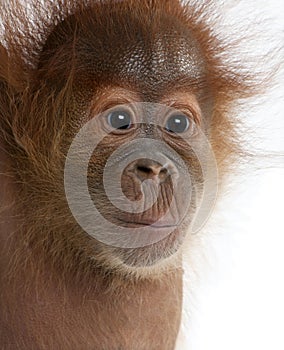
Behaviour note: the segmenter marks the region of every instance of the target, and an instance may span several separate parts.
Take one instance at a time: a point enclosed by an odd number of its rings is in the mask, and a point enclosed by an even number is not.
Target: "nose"
[[[157,162],[150,159],[139,159],[132,165],[134,165],[133,169],[135,174],[140,181],[142,182],[150,179],[155,181],[159,183],[161,183],[165,182],[170,175],[170,173],[167,167],[168,166],[164,166]]]

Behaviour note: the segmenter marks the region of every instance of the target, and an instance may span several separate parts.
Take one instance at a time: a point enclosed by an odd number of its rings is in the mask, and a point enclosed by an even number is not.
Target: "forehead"
[[[70,75],[75,78],[76,83],[73,89],[91,92],[105,86],[114,86],[126,88],[140,93],[144,101],[154,101],[165,95],[178,90],[186,91],[197,90],[201,95],[206,87],[206,76],[205,63],[198,43],[190,29],[190,25],[182,12],[173,14],[169,10],[165,10],[161,1],[158,9],[151,6],[128,6],[126,2],[96,2],[89,8],[69,16],[52,30],[40,53],[37,78],[47,80],[50,85],[54,84],[58,87],[64,86]]]
[[[80,22],[76,27],[76,55],[80,73],[82,77],[86,74],[92,76],[93,84],[102,84],[124,86],[128,84],[141,92],[149,98],[153,95],[163,94],[165,90],[169,90],[172,86],[189,88],[203,79],[204,70],[202,58],[196,41],[190,31],[180,19],[160,11],[157,15],[148,12],[148,17],[142,18],[130,11],[125,13],[113,9],[105,9],[104,17],[99,19],[91,11],[85,14],[84,22]]]

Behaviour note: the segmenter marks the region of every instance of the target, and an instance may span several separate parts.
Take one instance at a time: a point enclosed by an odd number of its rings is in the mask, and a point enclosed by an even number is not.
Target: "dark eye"
[[[131,126],[131,116],[129,112],[121,110],[116,110],[118,111],[114,111],[108,114],[107,119],[108,124],[113,128],[116,129],[122,130],[129,129]]]
[[[177,114],[170,116],[166,124],[166,130],[173,133],[182,133],[186,132],[189,128],[190,124],[189,118],[186,116],[182,114]]]

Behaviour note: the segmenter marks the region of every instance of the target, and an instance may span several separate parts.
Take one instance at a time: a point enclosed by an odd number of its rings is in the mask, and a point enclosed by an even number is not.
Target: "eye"
[[[109,113],[107,117],[107,121],[110,126],[115,129],[123,130],[128,129],[131,127],[132,121],[131,115],[129,112],[122,110],[116,110],[118,111],[113,111]]]
[[[189,128],[190,124],[189,118],[186,116],[182,114],[176,114],[169,117],[166,124],[166,130],[173,133],[182,133],[186,132]]]

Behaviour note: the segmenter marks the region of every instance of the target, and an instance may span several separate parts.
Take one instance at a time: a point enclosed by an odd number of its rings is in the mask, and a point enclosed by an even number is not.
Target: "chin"
[[[107,266],[116,266],[116,270],[126,277],[134,277],[139,279],[142,278],[148,278],[153,279],[158,278],[163,274],[181,267],[181,261],[182,247],[187,235],[188,227],[181,225],[168,235],[167,237],[160,241],[150,245],[142,247],[129,249],[123,248],[106,247],[107,251],[111,250],[112,261]]]

